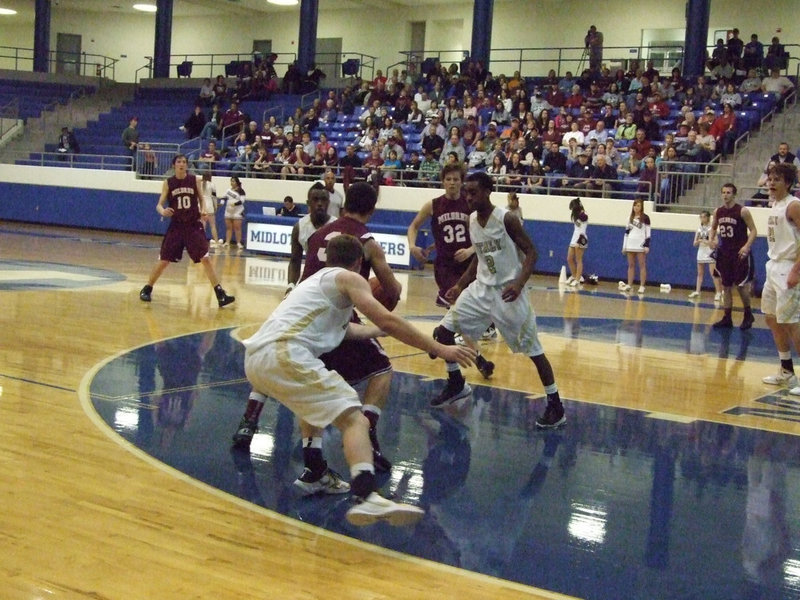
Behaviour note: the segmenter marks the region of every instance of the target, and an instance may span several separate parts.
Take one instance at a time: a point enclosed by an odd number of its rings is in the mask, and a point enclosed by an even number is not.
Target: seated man
[[[593,172],[593,168],[590,163],[591,154],[588,150],[579,154],[579,160],[571,165],[567,171],[566,176],[562,180],[562,187],[570,189],[570,194],[574,190],[584,190],[589,189],[591,182],[591,177]]]
[[[195,162],[195,168],[199,173],[208,172],[213,173],[215,164],[221,159],[221,154],[216,150],[216,141],[209,141],[208,144],[207,150],[201,154]]]
[[[608,164],[604,154],[598,154],[596,157],[596,164],[591,173],[591,179],[586,188],[589,190],[601,191],[603,198],[608,197],[608,194],[615,189],[615,184],[618,179],[617,171],[614,167]]]
[[[76,138],[73,132],[71,131],[66,126],[61,128],[61,132],[58,139],[58,146],[57,151],[59,154],[59,160],[65,160],[63,155],[79,153],[80,149]]]

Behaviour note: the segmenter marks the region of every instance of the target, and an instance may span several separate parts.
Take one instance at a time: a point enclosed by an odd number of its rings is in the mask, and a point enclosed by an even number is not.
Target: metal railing
[[[18,97],[16,97],[0,108],[0,139],[11,129],[16,125],[19,119],[19,107],[20,101]]]
[[[712,208],[719,204],[719,191],[724,183],[733,182],[734,166],[732,162],[722,162],[721,155],[717,155],[709,162],[667,161],[659,163],[655,199],[657,210],[664,210],[671,206],[680,207],[681,210],[696,210]]]
[[[78,168],[108,170],[131,170],[130,157],[118,155],[93,154],[50,152],[32,152],[10,151],[5,154],[4,159],[10,162],[25,164],[31,166]]]
[[[84,52],[76,53],[51,50],[48,55],[48,73],[61,73],[114,79],[116,66],[119,60],[107,56]],[[33,71],[34,49],[8,46],[0,46],[0,68],[21,71]]]
[[[315,63],[318,68],[325,72],[335,80],[345,79],[352,76],[345,76],[342,72],[342,65],[349,59],[354,59],[358,61],[359,65],[358,77],[370,81],[374,78],[375,68],[377,57],[357,52],[340,52],[338,53],[317,53],[315,56]],[[334,81],[326,81],[325,87],[334,87]]]

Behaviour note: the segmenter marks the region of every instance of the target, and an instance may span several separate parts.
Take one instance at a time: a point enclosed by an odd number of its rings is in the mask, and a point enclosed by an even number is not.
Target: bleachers
[[[97,88],[82,85],[0,79],[0,106],[4,106],[16,99],[19,101],[19,117],[24,120],[31,118],[38,118],[46,107],[55,103],[65,104],[74,93],[82,91],[88,94],[95,92]]]

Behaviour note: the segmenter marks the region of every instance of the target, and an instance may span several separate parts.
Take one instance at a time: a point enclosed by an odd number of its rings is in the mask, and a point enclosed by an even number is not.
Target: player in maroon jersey
[[[222,287],[208,256],[209,245],[200,216],[199,203],[202,193],[196,177],[188,173],[188,162],[186,156],[179,154],[172,159],[175,175],[164,181],[156,210],[163,217],[170,218],[170,223],[162,242],[159,259],[152,271],[147,283],[140,292],[140,300],[150,302],[154,285],[170,262],[179,262],[185,249],[194,263],[202,263],[207,276],[213,286],[220,308],[234,302],[235,297],[227,295]]]
[[[430,250],[420,248],[416,243],[419,230],[429,218],[435,247],[434,276],[439,290],[436,300],[436,305],[448,308],[450,304],[445,297],[446,292],[457,282],[470,265],[474,252],[469,236],[468,228],[470,211],[462,187],[465,173],[463,163],[446,164],[442,169],[441,178],[445,190],[444,194],[424,204],[409,227],[407,236],[411,255],[422,265],[427,261]],[[475,363],[484,378],[488,379],[493,374],[494,364],[483,357],[475,343],[469,343],[478,353]],[[484,335],[484,339],[493,339],[497,335],[495,325],[491,324]]]
[[[714,214],[710,235],[710,243],[716,254],[716,268],[720,275],[723,288],[723,297],[724,317],[712,325],[718,329],[727,329],[732,327],[732,289],[735,285],[744,307],[744,314],[740,329],[745,330],[750,329],[754,321],[750,298],[750,286],[754,276],[754,262],[750,250],[757,237],[757,231],[749,209],[736,202],[737,187],[731,183],[725,183],[721,189],[723,205],[717,208]]]

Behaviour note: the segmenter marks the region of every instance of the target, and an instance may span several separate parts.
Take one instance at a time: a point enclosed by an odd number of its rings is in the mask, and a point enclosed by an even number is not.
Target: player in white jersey
[[[316,183],[309,188],[307,195],[308,214],[303,216],[294,224],[291,235],[291,254],[287,270],[288,286],[284,296],[289,294],[296,285],[300,278],[303,255],[308,251],[308,240],[317,229],[334,220],[332,216],[328,215],[329,196],[322,183]],[[252,439],[256,432],[259,418],[264,405],[267,400],[266,396],[254,389],[249,392],[247,405],[236,432],[233,437],[234,446],[244,449],[249,448]],[[327,479],[328,487],[334,490],[347,490],[346,484],[342,485],[338,480]]]
[[[245,372],[253,388],[262,394],[274,397],[311,425],[322,428],[332,423],[341,431],[345,457],[350,467],[352,479],[350,489],[357,503],[347,511],[347,520],[354,525],[367,525],[382,519],[393,525],[411,524],[418,521],[425,512],[420,508],[387,500],[376,493],[372,446],[369,437],[369,422],[362,412],[357,392],[338,373],[327,369],[318,356],[338,346],[343,339],[366,339],[388,334],[408,344],[463,366],[471,365],[475,352],[460,346],[445,346],[425,335],[402,318],[389,312],[373,296],[369,284],[359,273],[363,257],[363,245],[354,236],[340,235],[327,243],[327,266],[302,282],[273,312],[257,333],[245,341]],[[350,322],[354,306],[374,324],[369,326]]]
[[[790,386],[789,394],[800,395],[800,386],[794,372],[791,350],[792,344],[798,354],[800,351],[800,271],[800,200],[789,193],[797,178],[797,169],[792,163],[781,163],[774,166],[769,170],[768,185],[772,207],[769,214],[767,235],[769,259],[766,264],[766,280],[762,292],[761,306],[767,323],[772,333],[782,366],[777,374],[763,378],[764,383]]]
[[[301,217],[292,229],[291,240],[291,254],[287,273],[288,287],[286,293],[295,287],[301,276],[301,266],[303,254],[308,251],[308,240],[315,231],[336,218],[328,214],[330,200],[328,192],[321,183],[315,183],[309,190],[307,196],[308,214]]]
[[[524,290],[537,258],[537,251],[518,218],[507,210],[493,205],[490,198],[493,185],[492,177],[480,171],[467,177],[464,187],[468,204],[471,211],[469,227],[470,238],[476,251],[476,256],[458,282],[447,291],[447,300],[453,304],[439,325],[438,340],[446,344],[453,344],[455,332],[473,337],[479,335],[493,321],[512,351],[526,354],[533,361],[546,392],[548,401],[545,413],[535,421],[542,428],[557,427],[567,422],[551,366],[539,340],[534,311]],[[431,402],[434,407],[468,396],[471,391],[456,362],[447,362],[448,382],[444,390]],[[525,256],[521,261],[518,250]]]

